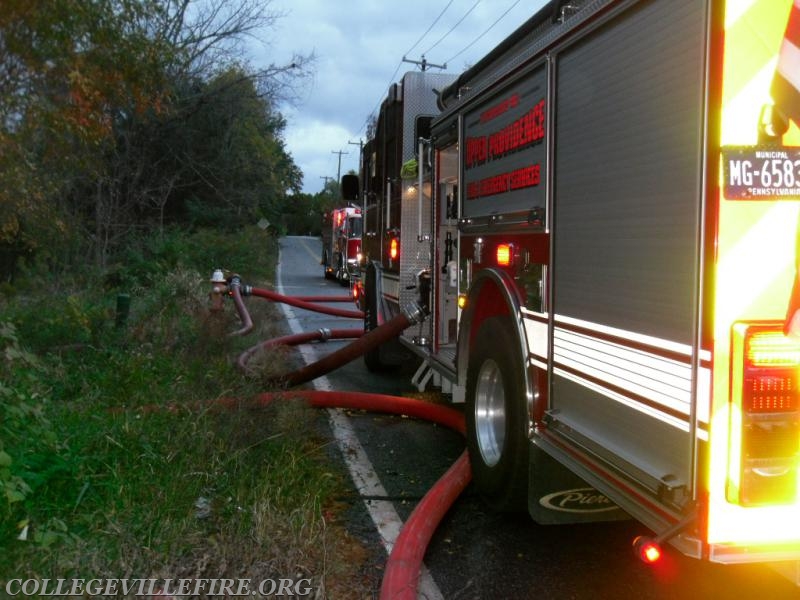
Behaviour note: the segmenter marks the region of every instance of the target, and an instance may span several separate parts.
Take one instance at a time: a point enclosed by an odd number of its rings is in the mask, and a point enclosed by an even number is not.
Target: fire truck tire
[[[492,316],[481,324],[473,344],[468,366],[466,389],[466,412],[467,442],[475,485],[479,493],[493,509],[503,512],[516,512],[524,510],[527,505],[528,477],[528,445],[523,366],[515,350],[519,345],[508,318]]]
[[[340,253],[337,254],[337,259],[335,275],[335,279],[341,284],[345,281],[344,276],[344,255]]]
[[[323,249],[322,254],[321,263],[323,267],[323,271],[325,279],[331,279],[331,274],[329,270],[330,264],[328,253],[328,249]]]

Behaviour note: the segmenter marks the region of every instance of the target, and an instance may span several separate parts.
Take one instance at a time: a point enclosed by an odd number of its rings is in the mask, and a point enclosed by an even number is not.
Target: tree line
[[[270,30],[282,15],[271,9],[270,0],[3,0],[0,10],[0,276],[10,280],[19,261],[35,258],[57,264],[92,263],[103,268],[133,237],[172,226],[236,228],[261,219],[286,226],[286,218],[304,218],[303,229],[319,220],[308,212],[322,209],[330,190],[315,200],[300,194],[303,176],[281,138],[287,123],[278,108],[282,102],[291,102],[313,70],[314,54],[295,54],[289,63],[255,68],[246,59],[245,42]]]

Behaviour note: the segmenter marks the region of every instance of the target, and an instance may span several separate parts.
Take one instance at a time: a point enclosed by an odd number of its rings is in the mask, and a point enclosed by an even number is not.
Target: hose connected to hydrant
[[[260,288],[249,287],[245,289],[245,295],[251,295],[288,304],[300,308],[334,316],[339,316],[349,318],[363,319],[364,315],[362,311],[338,309],[324,306],[307,301],[297,297],[293,297],[282,295],[272,291]]]
[[[410,326],[421,321],[424,316],[422,309],[415,304],[377,328],[363,335],[350,344],[302,368],[282,377],[276,378],[276,382],[284,383],[291,387],[307,382],[326,374],[341,366],[350,362],[394,337]]]
[[[241,353],[237,360],[237,365],[243,372],[249,372],[248,363],[256,354],[270,348],[280,346],[293,346],[316,341],[325,342],[331,339],[351,339],[359,337],[365,333],[360,329],[329,329],[323,328],[316,331],[289,335],[264,341],[248,349]]]
[[[425,495],[404,524],[388,558],[381,588],[380,600],[416,600],[423,557],[433,534],[446,513],[471,480],[471,471],[468,454],[465,449],[460,457]],[[237,364],[242,370],[247,370],[247,363],[257,351],[280,345],[295,345],[308,342],[355,337],[356,341],[302,368],[272,380],[292,387],[313,380],[349,362],[398,335],[406,328],[423,320],[425,316],[424,310],[416,304],[412,304],[387,322],[365,334],[360,330],[326,330],[292,335],[263,342],[240,355]],[[304,390],[257,395],[255,401],[262,406],[277,398],[307,398],[313,407],[355,409],[404,415],[439,423],[464,434],[465,426],[463,414],[451,408],[402,397],[356,392],[328,392]],[[246,287],[246,293],[286,303],[298,307],[325,313],[356,318],[356,311],[320,310],[321,306],[296,298],[292,298],[257,288]],[[252,321],[236,289],[231,285],[232,296],[243,323],[242,331],[252,327]],[[226,404],[221,399],[218,404]],[[359,318],[364,316],[358,311]]]

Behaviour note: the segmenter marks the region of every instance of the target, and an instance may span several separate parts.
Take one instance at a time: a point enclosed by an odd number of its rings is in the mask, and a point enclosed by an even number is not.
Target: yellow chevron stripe
[[[762,106],[770,100],[769,89],[775,69],[792,0],[731,0],[726,4],[725,62],[723,96],[723,145],[756,143],[757,137],[756,126]]]

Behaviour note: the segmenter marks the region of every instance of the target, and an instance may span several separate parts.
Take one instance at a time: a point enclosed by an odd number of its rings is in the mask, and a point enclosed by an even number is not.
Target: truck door
[[[555,55],[555,141],[553,193],[553,326],[551,332],[551,431],[624,473],[626,487],[637,490],[632,496],[653,495],[661,505],[677,511],[692,497],[694,436],[708,439],[709,352],[698,345],[700,281],[700,238],[703,195],[704,69],[707,26],[705,1],[679,0],[672,2],[641,2],[609,19]],[[625,510],[648,521],[637,503],[614,498]]]

